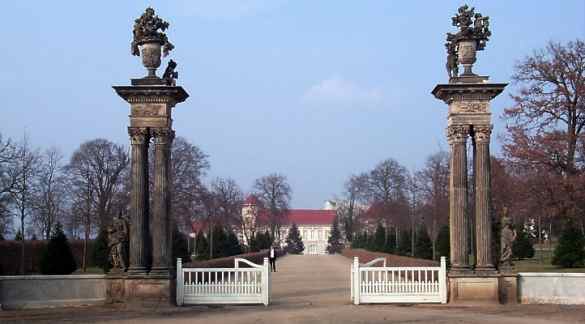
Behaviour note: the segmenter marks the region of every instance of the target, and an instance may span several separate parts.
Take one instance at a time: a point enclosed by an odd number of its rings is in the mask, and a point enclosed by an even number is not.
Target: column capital
[[[459,143],[465,143],[469,135],[470,127],[469,125],[452,125],[447,128],[447,135],[448,141],[450,144]]]
[[[473,128],[473,134],[474,138],[477,143],[489,143],[490,141],[491,132],[493,127],[492,125],[474,125]]]
[[[128,132],[130,136],[131,140],[131,144],[138,144],[138,145],[147,143],[149,139],[149,132],[148,128],[142,127],[128,127]]]
[[[165,144],[172,143],[173,140],[175,136],[175,131],[169,128],[152,128],[151,131],[151,135],[153,136],[155,145],[156,144]]]

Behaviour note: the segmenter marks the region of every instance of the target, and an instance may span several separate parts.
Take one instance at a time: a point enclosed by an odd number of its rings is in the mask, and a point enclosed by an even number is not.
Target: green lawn
[[[572,273],[570,272],[579,273],[585,273],[585,267],[573,268],[563,268],[555,266],[551,264],[552,255],[552,251],[542,250],[537,249],[534,258],[531,259],[519,260],[514,261],[514,267],[517,272],[557,272]]]

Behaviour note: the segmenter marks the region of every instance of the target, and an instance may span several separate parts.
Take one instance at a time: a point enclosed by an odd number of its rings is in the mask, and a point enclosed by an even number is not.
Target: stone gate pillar
[[[492,230],[490,170],[490,150],[491,118],[490,101],[502,92],[507,84],[501,83],[488,83],[488,77],[474,74],[472,68],[476,58],[476,51],[483,50],[491,34],[489,30],[489,19],[476,12],[465,4],[452,19],[453,25],[460,29],[456,34],[447,33],[447,70],[450,83],[437,85],[432,92],[434,96],[448,104],[448,137],[451,148],[449,217],[451,250],[450,255],[451,267],[449,273],[449,298],[451,302],[466,301],[484,301],[497,302],[500,294],[499,289],[500,274],[495,270],[492,252]],[[469,228],[471,212],[467,205],[467,137],[472,138],[471,142],[473,154],[474,190],[475,242],[470,242]],[[475,264],[469,264],[469,243],[475,243]],[[459,65],[464,67],[463,73],[459,74]]]
[[[177,72],[173,71],[178,65],[171,59],[161,79],[156,74],[156,70],[160,66],[162,53],[167,54],[175,47],[169,42],[167,35],[158,30],[166,30],[169,25],[157,16],[152,8],[147,8],[140,18],[135,20],[131,47],[133,55],[141,56],[143,65],[149,70],[146,77],[131,80],[130,86],[114,86],[116,93],[130,104],[130,125],[128,129],[132,145],[131,164],[130,245],[130,266],[127,274],[119,273],[109,276],[108,297],[112,300],[126,301],[130,300],[151,301],[158,303],[162,301],[172,302],[174,275],[172,271],[174,262],[171,258],[172,226],[170,195],[170,174],[171,144],[175,134],[172,128],[172,110],[176,104],[185,101],[188,95],[182,87],[176,85]],[[149,196],[149,167],[152,163],[153,167],[153,193]],[[153,148],[154,161],[149,161],[149,147]],[[154,145],[149,145],[152,139]]]
[[[170,172],[170,147],[175,133],[169,128],[153,128],[154,148],[154,182],[153,205],[152,233],[153,247],[151,273],[163,276],[169,275],[169,268],[172,268],[171,252],[172,242],[172,229],[170,215],[170,196],[169,192]]]
[[[449,217],[450,231],[450,249],[452,269],[458,271],[465,271],[470,269],[469,260],[469,223],[467,203],[468,188],[467,169],[467,139],[469,135],[469,125],[452,125],[448,127],[448,139],[450,146],[451,157],[450,162],[449,208],[450,218]]]
[[[491,181],[490,152],[489,147],[491,130],[492,126],[488,124],[484,125],[473,125],[473,137],[475,150],[474,163],[475,185],[475,214],[476,220],[475,224],[476,236],[476,260],[475,271],[494,271],[495,269],[492,257],[492,231],[491,208]]]
[[[131,140],[131,191],[130,214],[130,245],[129,250],[130,252],[128,272],[134,274],[144,274],[147,272],[148,260],[148,248],[147,244],[148,240],[149,218],[149,196],[148,173],[148,150],[150,137],[148,128],[142,127],[129,127],[128,130]]]

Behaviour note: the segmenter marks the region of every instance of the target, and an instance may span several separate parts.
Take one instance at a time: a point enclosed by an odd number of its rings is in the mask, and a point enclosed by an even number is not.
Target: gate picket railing
[[[364,264],[360,264],[358,258],[354,256],[354,261],[351,267],[351,298],[354,304],[367,303],[447,303],[446,262],[445,257],[441,257],[440,266],[436,267],[421,266],[419,267],[387,267],[385,258],[378,258]],[[384,263],[382,267],[374,267],[373,265],[380,262]]]
[[[209,304],[263,304],[267,306],[270,300],[270,273],[269,269],[268,258],[264,258],[262,265],[255,264],[245,259],[239,258],[234,259],[234,268],[183,268],[180,257],[177,261],[177,286],[176,301],[179,306],[186,304],[198,305]],[[246,263],[251,268],[239,268],[240,263]]]

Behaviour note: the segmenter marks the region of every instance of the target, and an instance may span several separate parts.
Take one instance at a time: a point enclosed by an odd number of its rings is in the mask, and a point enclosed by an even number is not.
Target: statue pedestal
[[[175,279],[171,276],[114,274],[109,274],[106,276],[107,282],[107,301],[110,303],[120,303],[135,304],[146,307],[157,305],[174,305],[175,297]]]
[[[449,303],[466,305],[485,304],[516,304],[518,299],[517,294],[517,275],[512,273],[484,272],[470,272],[466,273],[455,273],[451,272],[448,274],[449,290]]]
[[[457,304],[475,304],[480,303],[497,304],[499,301],[499,275],[481,275],[471,272],[466,274],[460,273],[448,273],[449,287],[449,302]]]

